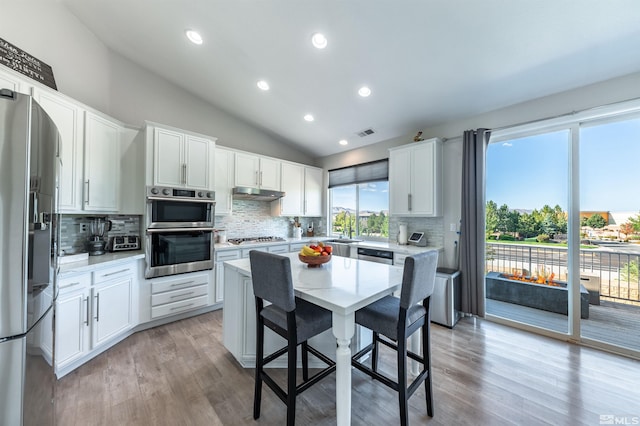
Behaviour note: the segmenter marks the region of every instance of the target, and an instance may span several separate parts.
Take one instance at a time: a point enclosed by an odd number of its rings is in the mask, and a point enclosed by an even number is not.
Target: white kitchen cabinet
[[[215,138],[209,138],[192,134],[184,131],[152,125],[147,128],[153,135],[153,185],[213,190],[215,178],[213,174],[214,162]]]
[[[27,77],[21,77],[16,73],[10,70],[3,67],[0,70],[0,89],[9,89],[15,92],[26,94],[30,94],[32,86],[31,84],[27,83]]]
[[[59,279],[60,292],[56,301],[55,312],[55,357],[56,373],[64,367],[81,358],[90,350],[90,328],[91,272],[81,274]]]
[[[133,327],[132,296],[134,277],[129,270],[118,273],[116,277],[98,284],[94,285],[93,294],[92,345],[93,349],[107,342],[111,339]]]
[[[215,198],[216,202],[215,209],[215,215],[230,215],[232,212],[232,191],[234,184],[234,172],[235,152],[231,150],[216,147],[215,158]]]
[[[235,158],[235,186],[256,188],[279,191],[281,186],[281,177],[280,170],[281,162],[272,158],[259,156],[241,152],[237,152]]]
[[[315,217],[322,216],[321,206],[322,204],[322,169],[306,166],[299,164],[286,162],[282,162],[281,175],[281,191],[285,191],[285,196],[273,202],[271,206],[272,215],[279,216],[310,216]]]
[[[224,298],[224,261],[236,260],[240,258],[240,250],[238,249],[233,250],[217,251],[215,254],[216,283],[215,290],[215,297],[214,302],[217,303],[223,302]]]
[[[158,278],[146,281],[150,282],[151,290],[151,319],[158,318],[190,311],[208,305],[210,281],[210,275],[209,271],[203,271],[194,273]]]
[[[84,126],[83,107],[56,93],[40,89],[34,88],[34,97],[39,104],[47,113],[54,122],[60,134],[61,147],[60,151],[62,164],[59,185],[59,208],[62,213],[82,211],[82,198],[84,137],[83,132]]]
[[[435,138],[424,141],[390,149],[389,172],[390,204],[390,214],[401,216],[416,216],[433,217],[442,215],[442,143],[439,139]]]
[[[123,127],[115,122],[91,112],[85,111],[85,120],[84,175],[84,211],[117,212],[119,205],[120,154],[120,133]]]

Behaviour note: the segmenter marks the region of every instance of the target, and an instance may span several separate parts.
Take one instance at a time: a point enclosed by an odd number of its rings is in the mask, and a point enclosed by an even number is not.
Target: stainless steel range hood
[[[255,188],[245,187],[234,187],[232,194],[234,199],[241,200],[266,201],[272,201],[276,200],[285,196],[285,192],[268,190],[263,190]]]

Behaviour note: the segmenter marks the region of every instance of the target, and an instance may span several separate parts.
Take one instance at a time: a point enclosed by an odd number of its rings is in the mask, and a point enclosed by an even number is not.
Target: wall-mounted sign
[[[51,67],[45,63],[32,56],[1,38],[0,39],[0,64],[4,65],[11,69],[16,71],[53,89],[57,91],[57,88]]]

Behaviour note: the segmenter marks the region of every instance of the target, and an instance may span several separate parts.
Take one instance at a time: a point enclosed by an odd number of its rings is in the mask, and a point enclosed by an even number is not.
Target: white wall
[[[142,126],[145,119],[216,137],[221,145],[307,164],[314,165],[314,158],[263,130],[250,125],[207,103],[196,95],[187,92],[150,71],[142,68],[110,50],[103,44],[58,1],[50,0],[0,0],[0,9],[3,20],[0,29],[0,37],[29,53],[52,67],[59,91],[83,103],[122,121],[137,126]]]
[[[471,117],[423,129],[423,138],[437,137],[448,139],[443,147],[444,186],[443,191],[445,256],[443,265],[455,267],[455,242],[458,236],[455,232],[448,231],[450,224],[458,224],[460,219],[461,203],[461,184],[462,142],[460,138],[464,130],[479,128],[498,128],[550,117],[640,97],[640,72],[618,78],[549,96]],[[413,134],[381,142],[371,146],[325,157],[318,161],[318,166],[325,168],[325,170],[384,158],[388,158],[388,148],[412,142]]]

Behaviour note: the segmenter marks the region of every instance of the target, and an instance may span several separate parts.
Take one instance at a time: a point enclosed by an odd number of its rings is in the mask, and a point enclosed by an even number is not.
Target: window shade
[[[380,160],[337,169],[329,170],[329,188],[340,186],[377,181],[388,180],[388,159]]]

